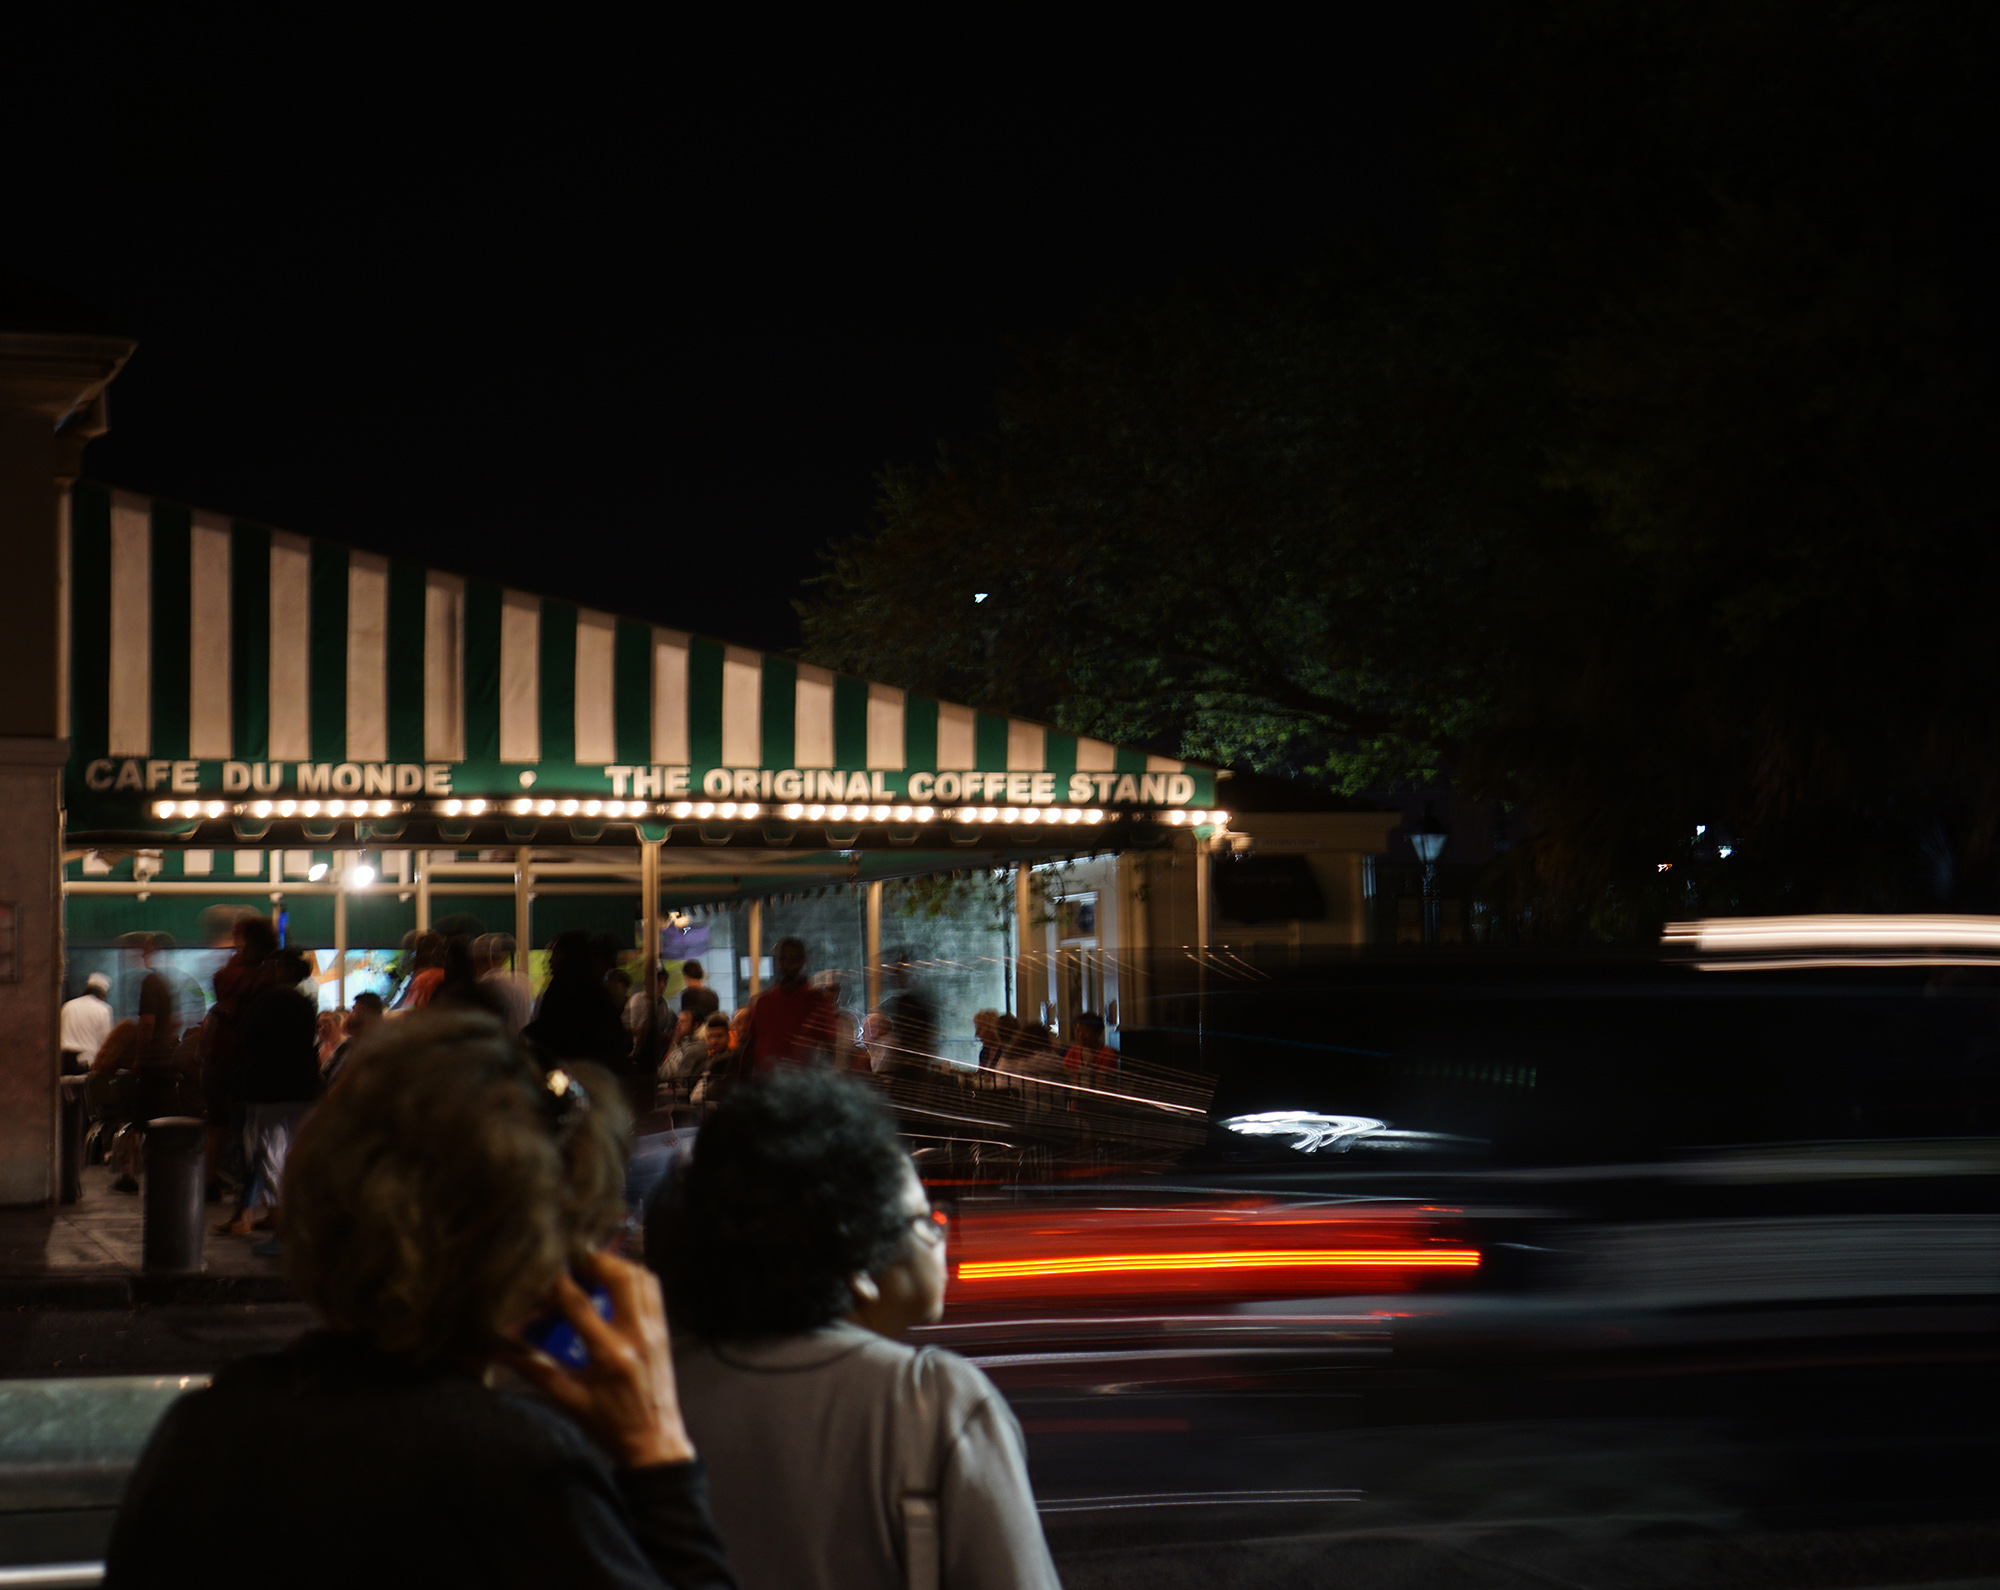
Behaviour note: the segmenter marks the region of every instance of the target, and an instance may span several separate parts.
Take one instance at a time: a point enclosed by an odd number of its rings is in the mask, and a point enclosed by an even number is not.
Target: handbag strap
[[[900,1505],[906,1590],[942,1590],[942,1548],[940,1506],[937,1493],[939,1402],[930,1382],[931,1367],[927,1353],[920,1355],[910,1395],[903,1402],[902,1411],[913,1438],[905,1452]]]

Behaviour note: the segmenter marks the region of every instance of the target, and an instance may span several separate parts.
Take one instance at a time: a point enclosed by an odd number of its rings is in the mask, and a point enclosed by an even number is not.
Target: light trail
[[[963,1282],[1077,1275],[1281,1269],[1354,1268],[1421,1268],[1460,1269],[1477,1268],[1481,1260],[1478,1249],[1423,1248],[1400,1250],[1364,1249],[1313,1249],[1235,1250],[1081,1255],[1008,1260],[960,1261],[956,1276]]]

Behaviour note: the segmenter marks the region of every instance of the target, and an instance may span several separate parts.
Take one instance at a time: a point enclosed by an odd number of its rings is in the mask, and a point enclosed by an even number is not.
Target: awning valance
[[[82,482],[71,493],[68,826],[72,833],[142,828],[161,801],[350,797],[437,800],[595,799],[982,803],[1017,807],[1202,808],[1215,799],[1212,770],[837,674],[784,658],[407,562]]]

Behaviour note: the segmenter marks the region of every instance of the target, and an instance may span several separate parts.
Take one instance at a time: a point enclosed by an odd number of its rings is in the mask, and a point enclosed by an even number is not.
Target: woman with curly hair
[[[290,1152],[281,1217],[287,1275],[324,1324],[284,1351],[239,1360],[175,1405],[155,1432],[131,1478],[108,1543],[106,1585],[175,1582],[223,1548],[251,1573],[288,1586],[416,1584],[732,1586],[705,1504],[703,1482],[678,1406],[660,1288],[648,1272],[599,1251],[622,1221],[628,1116],[616,1083],[595,1066],[545,1072],[492,1016],[437,1007],[377,1027],[358,1046]],[[523,1344],[522,1329],[553,1309],[581,1339],[588,1360],[572,1369]],[[489,1375],[504,1363],[542,1391],[542,1399],[494,1391]],[[605,1293],[610,1316],[600,1318],[574,1275]]]
[[[944,1590],[1054,1589],[1058,1582],[1036,1514],[1019,1426],[998,1391],[975,1366],[940,1348],[912,1348],[896,1338],[942,1316],[946,1237],[891,1121],[864,1084],[827,1073],[782,1068],[731,1095],[702,1126],[686,1165],[664,1189],[647,1223],[647,1260],[664,1278],[670,1312],[684,1341],[676,1366],[687,1425],[708,1460],[716,1520],[745,1590],[848,1590],[860,1586],[924,1586]]]

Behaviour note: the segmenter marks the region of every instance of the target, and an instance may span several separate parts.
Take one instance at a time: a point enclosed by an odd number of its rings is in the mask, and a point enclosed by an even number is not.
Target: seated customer
[[[168,1411],[133,1472],[108,1544],[106,1586],[153,1584],[206,1573],[219,1551],[284,1586],[661,1584],[730,1585],[678,1406],[659,1286],[646,1271],[594,1251],[621,1222],[627,1117],[616,1085],[594,1068],[544,1074],[492,1016],[441,1010],[387,1024],[355,1053],[292,1150],[282,1217],[287,1275],[325,1324],[286,1350],[237,1361]],[[555,1306],[591,1355],[575,1373],[520,1345],[517,1332]],[[488,1372],[504,1361],[543,1390],[546,1400],[492,1391]],[[569,1272],[603,1286],[613,1313],[601,1320]]]
[[[1058,1582],[1040,1528],[1017,1422],[996,1388],[970,1363],[940,1348],[913,1349],[893,1339],[942,1314],[946,1238],[890,1119],[865,1086],[833,1075],[784,1069],[734,1091],[701,1128],[686,1168],[669,1182],[647,1225],[648,1260],[664,1276],[676,1326],[700,1339],[683,1345],[677,1368],[686,1419],[710,1466],[716,1520],[746,1590],[847,1590],[853,1586],[1054,1587]]]

